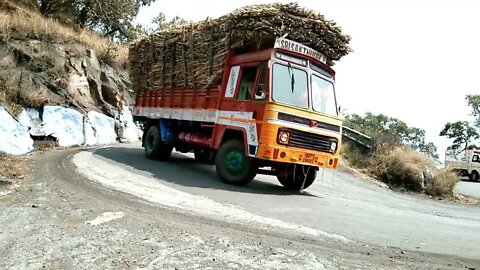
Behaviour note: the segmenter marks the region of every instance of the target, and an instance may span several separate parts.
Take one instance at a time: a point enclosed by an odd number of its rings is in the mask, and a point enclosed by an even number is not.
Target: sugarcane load
[[[246,6],[218,18],[183,25],[163,31],[158,31],[132,44],[129,56],[130,75],[136,94],[134,113],[135,120],[143,122],[145,130],[142,142],[147,157],[162,160],[168,159],[174,149],[183,153],[193,152],[197,161],[215,164],[217,173],[222,180],[230,184],[243,185],[253,180],[257,174],[274,175],[286,189],[303,190],[313,183],[319,168],[337,168],[341,142],[342,121],[339,116],[335,92],[335,73],[332,67],[334,63],[352,51],[349,46],[350,37],[342,33],[341,28],[317,12],[289,3]]]

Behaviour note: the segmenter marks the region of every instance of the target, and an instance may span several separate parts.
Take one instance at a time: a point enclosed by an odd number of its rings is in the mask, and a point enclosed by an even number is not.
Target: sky
[[[480,94],[480,37],[479,33],[480,19],[480,4],[473,0],[425,0],[421,1],[407,0],[398,1],[366,0],[298,0],[300,5],[323,14],[327,19],[335,21],[345,33],[352,37],[350,45],[354,52],[335,63],[337,97],[339,105],[349,113],[362,114],[366,112],[380,113],[400,119],[410,125],[426,130],[426,139],[435,143],[439,149],[440,159],[451,141],[438,135],[446,123],[471,119],[465,99],[466,94]],[[148,7],[142,8],[137,17],[137,22],[147,26],[159,12],[163,12],[168,20],[175,16],[179,16],[188,20],[197,21],[212,17],[217,17],[244,5],[278,2],[287,3],[292,1],[244,0],[240,1],[214,0],[190,1],[184,0],[158,0]]]

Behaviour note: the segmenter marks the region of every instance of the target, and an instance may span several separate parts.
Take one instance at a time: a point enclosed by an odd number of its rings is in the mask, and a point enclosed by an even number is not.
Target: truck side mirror
[[[255,95],[255,99],[264,99],[266,96],[265,88],[264,84],[258,83],[257,86]]]

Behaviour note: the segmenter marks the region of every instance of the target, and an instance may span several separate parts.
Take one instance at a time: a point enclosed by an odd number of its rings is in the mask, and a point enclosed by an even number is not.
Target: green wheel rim
[[[150,134],[146,139],[146,149],[148,152],[152,152],[154,148],[155,137],[154,136]]]
[[[235,150],[233,150],[228,152],[225,156],[224,166],[230,174],[238,175],[239,174],[245,169],[246,163],[246,159],[244,154],[239,151]]]

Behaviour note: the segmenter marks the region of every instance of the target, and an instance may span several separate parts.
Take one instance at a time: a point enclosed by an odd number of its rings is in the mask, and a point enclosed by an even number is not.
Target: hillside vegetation
[[[425,142],[425,130],[409,126],[405,123],[397,119],[380,114],[378,115],[368,113],[363,116],[354,114],[346,118],[345,125],[371,136],[375,142],[375,148],[371,151],[357,147],[351,142],[345,141],[342,154],[350,166],[359,169],[366,174],[382,181],[393,188],[424,193],[433,196],[447,198],[455,198],[454,188],[459,179],[457,175],[448,168],[439,168],[434,160],[438,158],[437,150],[434,144]]]
[[[82,111],[95,109],[111,116],[124,103],[128,105],[132,99],[130,88],[130,84],[126,70],[128,57],[128,49],[124,44],[113,42],[88,29],[65,24],[56,19],[44,16],[36,11],[18,6],[6,0],[0,0],[0,104],[14,116],[19,114],[23,107],[30,107],[39,108],[45,105],[61,105],[74,108]]]
[[[38,40],[51,43],[66,44],[71,44],[75,43],[84,45],[94,50],[98,58],[103,61],[121,66],[125,66],[128,59],[128,48],[119,43],[115,43],[86,28],[80,28],[66,25],[61,23],[55,19],[42,16],[40,13],[24,8],[17,6],[6,0],[0,0],[0,35],[3,44],[13,40]]]

